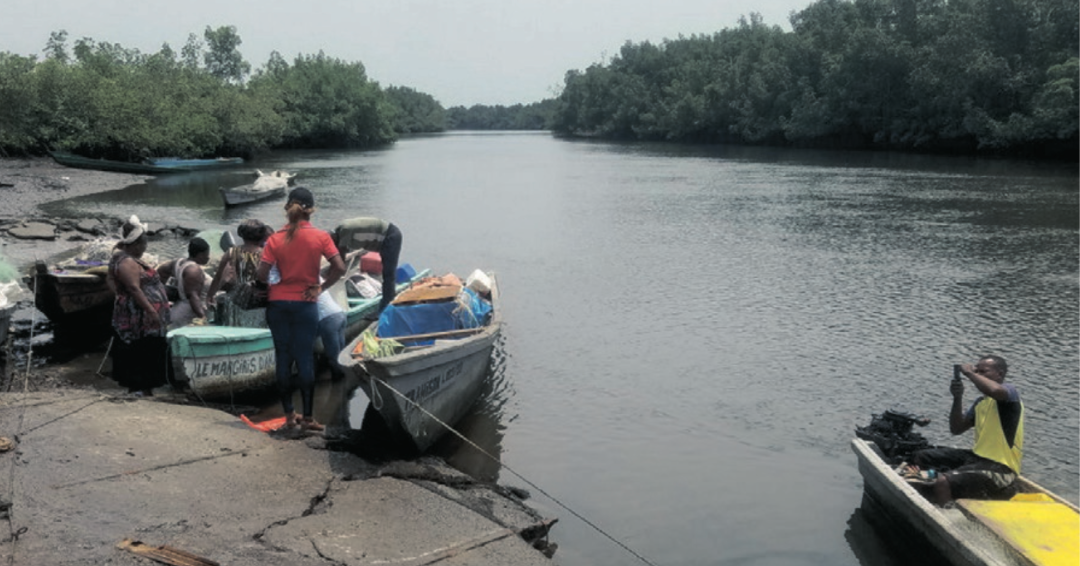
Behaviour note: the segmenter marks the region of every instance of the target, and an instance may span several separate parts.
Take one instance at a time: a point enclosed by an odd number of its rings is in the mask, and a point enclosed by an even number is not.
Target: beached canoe
[[[864,483],[864,507],[875,514],[898,519],[910,529],[910,533],[924,539],[951,563],[958,565],[994,566],[1073,565],[1080,563],[1080,510],[1072,503],[1023,477],[1019,479],[1021,493],[1008,501],[997,501],[962,499],[956,501],[954,506],[943,508],[931,503],[887,463],[880,448],[875,443],[856,438],[851,442]]]
[[[229,326],[204,325],[182,327],[168,332],[169,349],[176,385],[187,388],[200,397],[217,398],[243,392],[269,389],[276,385],[276,359],[271,332],[265,328],[248,328]],[[365,319],[376,316],[381,296],[371,298],[349,297],[346,315],[346,340],[352,340],[367,323]],[[412,279],[397,283],[402,292],[416,279],[430,274],[430,270],[423,270]],[[321,342],[317,341],[316,350],[321,352]],[[339,284],[344,290],[344,278]]]
[[[29,284],[34,294],[36,308],[47,316],[53,323],[62,323],[79,317],[98,317],[107,322],[111,316],[114,293],[106,283],[107,265],[98,265],[88,264],[84,266],[73,265],[62,269],[50,270],[44,262],[39,260],[35,264]]]
[[[115,295],[107,283],[108,264],[116,240],[109,238],[102,238],[83,245],[79,254],[76,258],[51,267],[41,260],[36,261],[26,280],[26,284],[34,295],[35,307],[54,323],[69,327],[89,325],[96,329],[111,328],[111,317]],[[231,240],[223,238],[229,234],[221,230],[207,230],[195,234],[211,244],[211,260],[216,261],[231,244]],[[143,258],[154,265],[158,260],[152,253]]]
[[[502,317],[499,305],[499,291],[494,275],[489,273],[490,312],[474,327],[407,335],[395,335],[390,338],[406,346],[400,353],[376,358],[363,352],[364,335],[358,336],[339,355],[339,363],[359,378],[360,385],[391,432],[401,442],[422,453],[447,431],[446,425],[452,426],[465,415],[477,399],[484,380],[488,373],[493,349],[501,330]],[[379,324],[387,324],[386,312],[368,329],[375,335],[379,335]],[[396,306],[403,296],[395,300]]]
[[[97,170],[138,174],[153,175],[191,171],[238,165],[243,163],[243,158],[197,159],[160,158],[140,162],[132,162],[90,158],[67,152],[55,151],[48,152],[57,163],[68,167]]]

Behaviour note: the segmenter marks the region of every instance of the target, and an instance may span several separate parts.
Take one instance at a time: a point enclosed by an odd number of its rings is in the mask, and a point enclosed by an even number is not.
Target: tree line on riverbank
[[[1073,0],[818,0],[791,17],[792,32],[765,25],[757,14],[717,33],[666,40],[659,44],[627,42],[610,61],[567,73],[554,115],[552,130],[561,134],[615,139],[688,141],[971,152],[994,151],[1077,157],[1080,61],[1078,55],[1078,3]]]
[[[153,55],[88,38],[78,39],[69,50],[66,31],[53,32],[47,43],[43,60],[0,51],[0,155],[40,155],[49,150],[69,150],[86,156],[132,161],[154,156],[194,157],[236,155],[249,156],[270,149],[327,148],[362,148],[387,144],[401,134],[443,131],[449,128],[497,128],[546,129],[548,117],[533,110],[540,105],[483,106],[444,108],[433,96],[402,85],[382,88],[368,77],[363,65],[318,54],[297,56],[291,63],[276,52],[255,72],[238,50],[242,42],[233,26],[214,28],[207,27],[201,39],[193,34],[178,54],[167,43]]]
[[[764,24],[758,14],[711,35],[684,37],[656,44],[627,42],[611,60],[567,72],[561,93],[554,98],[528,104],[444,108],[433,96],[402,85],[383,88],[367,77],[364,65],[318,54],[297,56],[291,63],[276,52],[255,72],[238,51],[241,41],[233,26],[206,29],[201,39],[192,33],[178,54],[167,43],[153,55],[83,37],[68,49],[66,32],[56,32],[48,39],[43,60],[0,51],[0,155],[42,154],[47,150],[67,150],[90,156],[131,160],[151,156],[249,156],[268,149],[372,147],[392,142],[398,135],[459,129],[549,129],[560,135],[616,139],[1024,154],[1078,159],[1080,60],[1078,56],[1080,8],[1074,0],[818,0],[791,17],[792,32]]]

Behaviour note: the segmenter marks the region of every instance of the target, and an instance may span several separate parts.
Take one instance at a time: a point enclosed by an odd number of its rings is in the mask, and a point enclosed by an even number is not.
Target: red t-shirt
[[[281,283],[269,286],[269,301],[305,301],[304,291],[310,287],[320,284],[321,257],[329,259],[339,254],[329,234],[322,230],[316,229],[308,221],[301,221],[292,241],[286,242],[287,228],[280,230],[269,237],[262,251],[261,262],[272,265],[276,264],[281,274]]]

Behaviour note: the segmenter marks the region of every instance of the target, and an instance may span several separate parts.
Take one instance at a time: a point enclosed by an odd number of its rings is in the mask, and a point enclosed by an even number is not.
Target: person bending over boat
[[[313,419],[314,375],[314,346],[319,322],[317,301],[320,294],[335,284],[345,272],[345,265],[330,235],[310,224],[310,217],[315,210],[313,193],[303,187],[297,187],[290,192],[285,206],[288,222],[284,228],[270,236],[264,247],[256,276],[259,281],[268,282],[271,267],[276,265],[282,279],[269,287],[269,301],[266,311],[266,320],[271,332],[275,348],[276,376],[287,428],[299,425],[302,429],[318,431],[325,428]],[[292,365],[296,363],[303,407],[302,417],[297,418],[292,399]],[[331,264],[320,285],[320,267],[322,257]]]
[[[950,430],[953,435],[959,435],[974,427],[976,433],[973,450],[950,448],[932,448],[914,452],[913,461],[918,470],[934,469],[940,472],[932,486],[934,502],[942,505],[957,498],[994,499],[1008,499],[1017,492],[1015,483],[1020,473],[1023,450],[1024,424],[1024,409],[1018,390],[1010,383],[1005,383],[1007,363],[1001,356],[988,355],[979,359],[976,365],[964,364],[958,366],[957,371],[969,380],[981,394],[966,412],[963,408],[964,383],[955,377],[950,387],[953,399],[950,415]]]
[[[171,308],[171,322],[169,329],[177,328],[191,324],[195,318],[205,319],[207,315],[204,290],[206,286],[205,275],[202,267],[210,261],[210,246],[204,239],[196,237],[188,243],[188,257],[160,264],[157,268],[160,278],[165,281],[173,278],[179,295],[178,300],[174,301]]]
[[[380,254],[382,265],[382,293],[379,309],[379,314],[392,302],[396,293],[396,273],[402,245],[402,232],[392,223],[378,218],[368,217],[360,217],[345,221],[336,228],[334,240],[343,254],[359,250],[374,251]]]
[[[142,259],[148,245],[147,232],[149,227],[133,215],[122,227],[122,236],[108,265],[107,282],[115,294],[112,322],[114,334],[111,348],[113,363],[112,376],[118,383],[137,395],[151,396],[153,388],[167,383],[168,368],[166,330],[170,322],[170,306],[164,284],[155,269]]]

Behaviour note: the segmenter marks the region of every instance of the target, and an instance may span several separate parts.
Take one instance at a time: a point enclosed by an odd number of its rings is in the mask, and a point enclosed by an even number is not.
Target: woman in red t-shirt
[[[318,320],[317,300],[319,295],[338,281],[345,271],[345,266],[334,243],[327,232],[314,228],[310,222],[311,213],[315,212],[313,194],[305,187],[297,187],[290,192],[285,207],[288,223],[284,228],[270,236],[264,247],[256,276],[259,281],[267,282],[271,267],[276,264],[281,276],[280,282],[270,285],[266,313],[267,324],[271,331],[275,347],[276,369],[279,393],[288,427],[299,425],[306,430],[321,431],[324,427],[313,419],[314,369],[314,345],[317,334]],[[296,415],[292,400],[291,374],[293,361],[297,364],[303,408],[302,419]],[[330,261],[330,269],[320,285],[320,264],[323,257]]]

